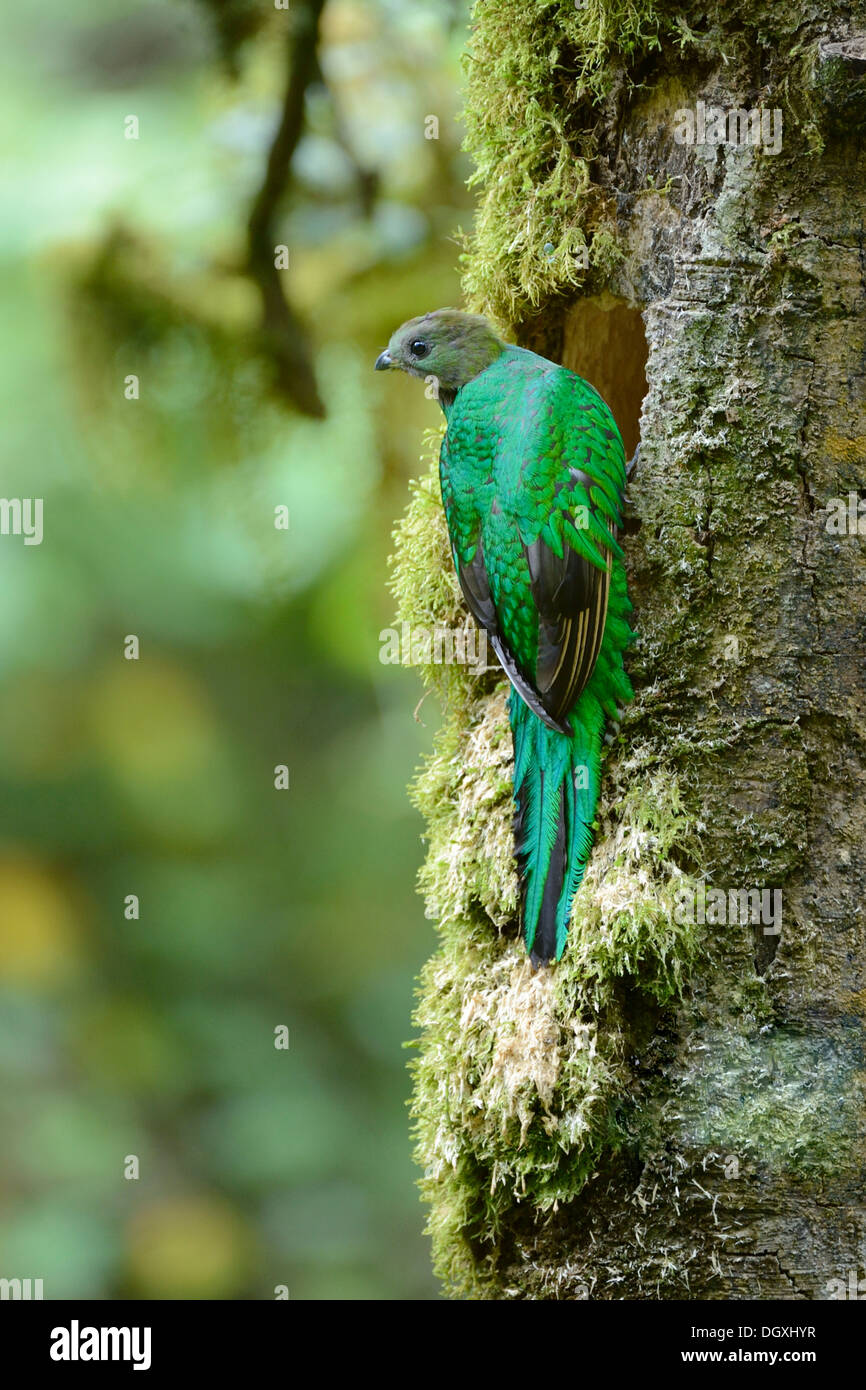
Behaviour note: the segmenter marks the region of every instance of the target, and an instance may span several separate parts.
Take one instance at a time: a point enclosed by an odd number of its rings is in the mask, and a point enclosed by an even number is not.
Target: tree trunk
[[[866,807],[866,514],[857,530],[858,501],[866,496],[866,158],[863,145],[866,51],[843,4],[828,5],[822,18],[801,0],[707,6],[490,0],[477,5],[468,104],[469,142],[484,190],[467,263],[467,296],[519,338],[591,379],[615,408],[628,448],[642,438],[624,536],[637,637],[627,662],[637,694],[607,758],[593,855],[562,964],[532,974],[514,924],[518,894],[511,845],[511,754],[502,678],[434,664],[424,674],[444,699],[444,726],[415,790],[431,840],[422,880],[441,941],[422,978],[414,1109],[437,1267],[451,1293],[471,1298],[828,1299],[866,1295],[863,1198],[864,934]],[[396,584],[403,619],[416,624],[463,623],[433,472],[418,488],[397,539]],[[759,143],[739,141],[738,108],[765,113]],[[742,889],[781,894],[755,923],[743,909]]]

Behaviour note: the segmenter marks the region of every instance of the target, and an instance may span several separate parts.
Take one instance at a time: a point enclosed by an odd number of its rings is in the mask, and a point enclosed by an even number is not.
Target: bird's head
[[[495,361],[506,347],[484,317],[449,308],[443,308],[407,321],[393,333],[387,348],[376,359],[375,370],[398,369],[423,379],[433,376],[436,381],[440,398],[452,398],[457,391]]]

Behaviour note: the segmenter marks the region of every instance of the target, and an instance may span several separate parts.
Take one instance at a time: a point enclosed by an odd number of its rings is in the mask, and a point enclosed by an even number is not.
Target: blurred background
[[[0,535],[0,1182],[0,1277],[43,1278],[45,1298],[272,1298],[278,1284],[300,1299],[435,1298],[405,1107],[414,974],[434,944],[415,886],[422,826],[404,791],[437,719],[432,700],[413,718],[421,690],[416,673],[379,663],[379,631],[392,620],[386,583],[390,536],[437,408],[408,379],[373,375],[373,359],[403,318],[459,300],[458,231],[471,217],[458,120],[466,12],[460,0],[293,0],[286,10],[267,0],[51,0],[7,12],[1,56],[2,496],[45,499],[42,545]],[[289,767],[290,790],[274,789],[275,765]],[[275,244],[287,247],[288,269],[273,269]],[[289,1028],[289,1051],[273,1046],[278,1026]],[[140,642],[139,660],[124,659],[129,635]],[[288,508],[289,530],[275,527],[275,507]]]

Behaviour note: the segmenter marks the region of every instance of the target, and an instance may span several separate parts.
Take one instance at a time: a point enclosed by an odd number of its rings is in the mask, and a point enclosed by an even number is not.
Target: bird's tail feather
[[[534,965],[560,959],[565,945],[572,902],[583,876],[592,843],[591,828],[599,792],[601,743],[605,714],[598,700],[585,690],[568,720],[573,732],[571,737],[547,727],[512,689],[508,707],[514,743],[515,844],[523,888],[523,927],[526,945]]]

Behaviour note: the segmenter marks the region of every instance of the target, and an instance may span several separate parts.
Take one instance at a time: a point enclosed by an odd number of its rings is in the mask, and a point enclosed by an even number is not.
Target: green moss
[[[570,0],[501,0],[476,6],[467,69],[466,146],[476,166],[471,182],[483,187],[474,236],[464,260],[466,296],[478,308],[508,322],[518,322],[525,310],[569,289],[582,286],[595,269],[602,278],[609,272],[615,224],[611,198],[590,180],[599,105],[633,59],[660,46],[662,32],[675,32],[673,18],[660,19],[656,0],[589,0],[580,8]],[[594,246],[601,231],[604,243]]]
[[[714,64],[721,74],[740,75],[745,91],[760,87],[763,105],[782,107],[787,141],[798,131],[805,155],[818,157],[827,131],[856,136],[864,124],[864,83],[841,58],[822,61],[817,42],[831,16],[803,24],[802,8],[781,6],[777,0],[737,0],[725,6],[688,0],[587,0],[579,5],[572,0],[498,0],[488,3],[476,2],[467,59],[466,148],[475,168],[469,183],[482,188],[474,230],[463,255],[465,293],[470,306],[508,325],[519,325],[528,314],[564,295],[603,289],[622,257],[617,203],[607,182],[593,176],[617,143],[625,95],[642,88],[647,57],[662,52],[658,70],[663,79],[682,70],[684,61],[698,61],[698,76]],[[689,102],[701,95],[701,87],[684,94]]]
[[[604,280],[608,280],[616,268],[624,259],[624,253],[616,238],[615,231],[600,227],[593,238],[590,254],[590,263],[599,273]]]
[[[769,1022],[739,1033],[729,1026],[705,1031],[676,1099],[679,1140],[700,1149],[730,1154],[805,1177],[831,1174],[854,1157],[863,1102],[863,1082],[860,1029],[829,1029],[822,1035],[775,1027]]]
[[[466,623],[467,618],[451,556],[450,545],[443,510],[436,460],[442,431],[430,431],[425,438],[423,460],[427,470],[421,480],[412,484],[411,501],[406,515],[394,534],[394,550],[390,559],[391,587],[398,601],[398,620],[414,627],[429,627],[441,623],[456,629]],[[425,686],[435,690],[444,698],[459,698],[460,692],[467,696],[471,689],[470,678],[465,666],[458,664],[437,664],[432,662],[419,667]]]
[[[639,990],[661,1006],[677,998],[699,947],[696,929],[673,920],[677,891],[691,882],[676,865],[676,857],[696,853],[695,837],[673,776],[647,767],[644,747],[619,762],[602,804],[615,807],[599,826],[591,864],[576,900],[568,950],[557,968],[532,971],[517,931],[518,889],[512,837],[512,752],[503,681],[432,664],[421,672],[444,700],[444,720],[412,793],[427,822],[429,847],[421,878],[429,915],[439,923],[440,947],[421,974],[417,1019],[422,1035],[414,1071],[417,1157],[424,1173],[421,1186],[430,1206],[436,1268],[452,1287],[479,1291],[494,1267],[500,1212],[518,1200],[542,1212],[578,1194],[604,1151],[616,1148],[625,1140],[616,1112],[629,1086],[622,986]],[[442,574],[448,551],[435,467],[414,487],[411,505],[396,538],[394,577],[400,620],[429,626],[463,620],[456,586]]]
[[[817,66],[815,72],[815,88],[823,107],[825,124],[828,131],[844,137],[861,137],[866,128],[866,77],[852,70],[852,65],[841,57],[832,57]]]

